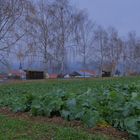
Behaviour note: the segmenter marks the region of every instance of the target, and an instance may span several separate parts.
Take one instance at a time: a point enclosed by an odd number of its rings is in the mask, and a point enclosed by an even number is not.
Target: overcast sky
[[[119,30],[119,32],[122,36],[126,35],[129,31],[136,31],[136,32],[140,37],[140,0],[72,0],[73,4],[77,6],[76,7],[87,10],[91,18],[99,24],[105,27],[105,28],[109,26],[113,26]]]

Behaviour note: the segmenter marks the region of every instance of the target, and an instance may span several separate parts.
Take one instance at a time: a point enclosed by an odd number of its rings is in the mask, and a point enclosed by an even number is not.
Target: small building
[[[63,77],[66,79],[68,79],[72,77],[68,74],[67,74]]]
[[[70,77],[81,78],[89,78],[96,77],[96,71],[88,70],[82,70],[78,71],[74,71],[73,73],[69,74]]]
[[[58,78],[58,74],[49,74],[49,79],[57,79]]]
[[[26,72],[25,72],[22,70],[11,70],[8,74],[8,78],[11,79],[26,79]]]
[[[44,79],[45,78],[44,73],[44,71],[30,70],[24,70],[26,73],[26,79],[29,80],[33,80]]]
[[[96,77],[96,71],[90,70],[83,70],[79,71],[79,72],[82,77],[90,78],[95,77]]]
[[[120,77],[121,76],[121,72],[118,70],[116,70],[114,77]]]
[[[75,71],[70,74],[68,75],[71,77],[81,76],[81,74],[76,71]]]
[[[111,77],[113,69],[113,68],[112,64],[108,63],[107,63],[103,65],[102,76],[103,77]]]
[[[8,78],[8,74],[3,72],[0,72],[0,80],[4,80]]]
[[[102,73],[102,77],[111,77],[111,72],[109,71],[104,71],[103,69]]]

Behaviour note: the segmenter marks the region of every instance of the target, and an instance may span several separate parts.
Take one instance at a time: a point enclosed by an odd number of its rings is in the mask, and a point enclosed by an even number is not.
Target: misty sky
[[[119,32],[122,36],[126,35],[129,31],[136,31],[136,32],[140,37],[140,0],[72,0],[74,5],[76,5],[76,7],[87,10],[90,16],[96,23],[101,25],[105,27],[105,28],[109,26],[113,26],[119,30]]]

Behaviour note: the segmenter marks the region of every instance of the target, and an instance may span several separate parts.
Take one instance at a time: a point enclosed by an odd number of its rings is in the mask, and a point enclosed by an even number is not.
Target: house
[[[107,63],[103,65],[102,73],[102,77],[111,77],[112,71],[113,71],[112,64],[108,63]]]
[[[102,77],[111,77],[111,72],[109,71],[104,71],[103,69],[102,73]]]
[[[96,77],[96,71],[90,70],[81,70],[78,72],[82,75],[81,76],[89,78],[88,77],[90,78],[93,77]]]
[[[8,78],[8,77],[7,73],[1,72],[0,73],[0,80],[3,80]]]
[[[26,72],[22,70],[11,70],[8,74],[8,78],[11,79],[26,79]]]
[[[63,77],[66,79],[68,79],[72,77],[68,74],[67,74]]]
[[[118,77],[121,76],[121,72],[118,70],[116,70],[114,77]]]
[[[26,73],[26,79],[29,80],[35,80],[44,79],[45,77],[44,71],[36,70],[24,70]]]
[[[76,71],[72,72],[70,75],[69,73],[70,77],[74,77],[81,76],[81,74],[79,72]]]
[[[87,78],[96,77],[96,71],[88,70],[79,70],[81,71],[76,71],[70,74],[69,75],[70,77],[81,78]],[[68,75],[67,75],[67,76],[68,76]]]
[[[65,74],[58,74],[58,77],[56,78],[64,78]]]
[[[58,78],[58,74],[49,74],[49,79],[57,79]]]

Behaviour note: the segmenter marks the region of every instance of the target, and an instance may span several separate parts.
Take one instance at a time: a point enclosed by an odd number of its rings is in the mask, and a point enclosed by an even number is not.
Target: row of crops
[[[140,80],[135,81],[126,83],[126,81],[122,82],[118,81],[119,82],[109,82],[105,81],[101,82],[94,82],[82,81],[80,86],[80,84],[75,85],[76,83],[80,83],[80,81],[62,82],[63,86],[61,90],[58,84],[53,83],[53,87],[51,83],[39,83],[41,84],[33,83],[16,85],[4,86],[0,86],[0,107],[6,107],[4,106],[10,107],[12,111],[17,112],[29,112],[36,117],[38,115],[50,117],[56,116],[60,116],[69,121],[74,120],[79,120],[88,127],[95,127],[100,124],[106,124],[111,125],[116,128],[122,131],[126,131],[137,139],[140,139]],[[82,87],[86,84],[86,87]],[[66,87],[70,89],[66,90]],[[107,82],[109,84],[104,84]],[[50,90],[50,85],[52,86]]]

